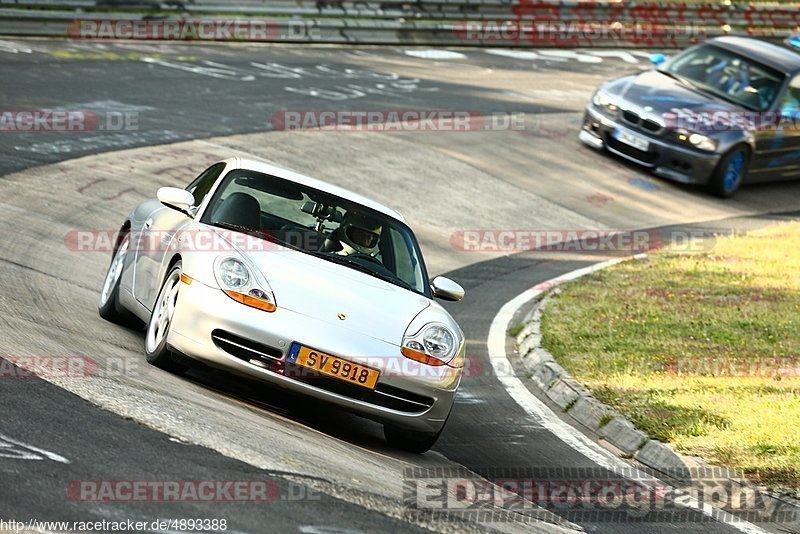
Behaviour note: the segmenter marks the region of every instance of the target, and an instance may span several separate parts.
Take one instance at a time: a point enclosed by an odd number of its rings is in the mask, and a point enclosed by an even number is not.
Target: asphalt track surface
[[[65,246],[65,234],[76,229],[116,229],[129,209],[161,185],[185,184],[212,160],[237,154],[266,159],[343,185],[401,209],[418,232],[431,272],[453,276],[468,290],[464,301],[448,306],[468,335],[468,353],[488,369],[486,341],[491,320],[503,304],[532,285],[603,258],[571,253],[487,254],[454,250],[449,237],[463,229],[626,229],[666,227],[730,231],[761,226],[785,218],[798,209],[798,184],[780,184],[746,188],[727,203],[653,178],[634,167],[581,148],[575,136],[581,108],[599,81],[644,66],[642,56],[629,53],[502,54],[473,49],[454,51],[372,48],[169,45],[141,43],[93,43],[7,40],[0,43],[2,110],[57,108],[135,114],[138,129],[78,132],[6,132],[0,135],[0,201],[3,205],[0,259],[3,263],[0,356],[81,354],[96,359],[106,371],[120,364],[125,371],[82,380],[3,380],[0,386],[4,415],[0,435],[63,456],[72,463],[0,458],[3,475],[1,518],[83,520],[92,518],[225,517],[241,532],[261,531],[266,520],[274,529],[316,532],[324,525],[348,531],[392,531],[416,528],[401,500],[405,469],[463,467],[493,480],[505,470],[532,469],[562,477],[587,472],[597,479],[614,479],[526,414],[488,371],[464,380],[451,420],[433,452],[418,457],[391,450],[383,443],[379,425],[201,368],[180,379],[144,365],[141,333],[107,324],[96,316],[96,298],[109,255],[76,253]],[[309,110],[452,109],[525,114],[525,131],[364,133],[278,132],[271,123],[276,111]],[[284,495],[318,492],[319,498],[255,503],[196,505],[89,503],[68,499],[64,487],[73,480],[238,480],[255,478],[276,481]],[[555,513],[591,532],[733,532],[733,526],[704,520],[691,511],[669,516],[624,517],[600,507],[585,515],[568,508]],[[437,529],[551,530],[557,519],[545,514],[546,524],[523,522],[519,517],[474,525],[456,519],[422,524]],[[773,532],[787,525],[763,524]]]
[[[311,531],[334,525],[347,525],[351,531],[425,531],[330,497],[298,482],[289,482],[264,471],[199,446],[187,444],[106,411],[99,410],[86,401],[37,378],[7,380],[0,390],[0,398],[5,414],[24,413],[24,418],[5,417],[3,434],[27,445],[37,443],[44,448],[56,448],[69,463],[49,459],[25,460],[18,457],[35,454],[22,445],[4,449],[5,456],[0,463],[4,489],[0,512],[5,519],[49,521],[135,521],[150,524],[157,519],[226,519],[227,532],[262,532],[267,524],[274,531]],[[80,482],[93,480],[178,481],[222,480],[252,484],[263,483],[264,493],[251,492],[241,500],[231,491],[218,494],[229,502],[186,501],[182,502],[115,502],[81,501]],[[94,499],[96,485],[91,487],[88,498]],[[25,372],[18,368],[14,371],[21,376]]]

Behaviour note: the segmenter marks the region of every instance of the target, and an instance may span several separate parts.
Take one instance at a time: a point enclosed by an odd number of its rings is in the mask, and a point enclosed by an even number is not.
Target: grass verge
[[[651,437],[668,442],[685,454],[700,456],[713,463],[739,469],[756,482],[800,498],[800,223],[788,223],[742,236],[718,238],[706,252],[688,254],[665,251],[654,253],[644,260],[623,263],[567,285],[550,303],[542,320],[543,343],[561,365],[591,390],[598,399],[617,409]]]

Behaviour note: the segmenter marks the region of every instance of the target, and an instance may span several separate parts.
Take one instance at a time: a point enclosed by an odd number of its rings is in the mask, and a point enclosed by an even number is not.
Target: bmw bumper
[[[579,137],[586,145],[599,150],[604,148],[614,154],[633,162],[651,169],[654,174],[667,179],[686,184],[706,184],[711,177],[720,159],[720,154],[698,151],[669,140],[635,129],[618,119],[609,118],[593,108],[592,103],[586,108],[583,124]],[[620,132],[646,140],[648,145],[645,151],[619,140]]]
[[[246,306],[230,298],[218,289],[194,280],[189,284],[182,283],[167,342],[171,350],[215,367],[258,380],[330,403],[382,423],[390,423],[403,428],[430,433],[439,432],[449,414],[462,373],[461,368],[446,366],[428,366],[405,358],[400,351],[400,347],[291,310],[280,308],[270,313]],[[298,344],[381,371],[374,390],[348,383],[337,378],[325,376],[287,362],[286,358],[293,344]],[[454,361],[463,361],[464,347]]]

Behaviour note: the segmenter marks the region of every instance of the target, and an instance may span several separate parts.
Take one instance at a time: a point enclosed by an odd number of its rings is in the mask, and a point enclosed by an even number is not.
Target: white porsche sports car
[[[386,439],[392,445],[415,452],[427,451],[440,435],[449,416],[462,375],[465,355],[465,336],[454,320],[434,299],[460,300],[465,292],[456,282],[440,276],[430,280],[415,236],[400,214],[378,203],[328,183],[262,163],[233,158],[211,165],[184,189],[163,187],[154,199],[139,204],[123,222],[101,293],[99,311],[103,318],[120,323],[135,317],[146,322],[145,351],[148,362],[172,372],[182,372],[195,360],[320,399],[383,423]]]

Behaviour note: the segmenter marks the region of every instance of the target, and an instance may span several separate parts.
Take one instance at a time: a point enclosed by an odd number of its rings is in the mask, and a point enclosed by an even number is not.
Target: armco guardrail
[[[0,0],[0,33],[7,35],[30,35],[93,39],[121,38],[387,44],[588,47],[682,47],[715,36],[733,33],[778,40],[800,30],[800,6],[796,3],[764,4],[720,4],[593,2],[526,0],[423,0],[399,2],[365,1],[247,0],[224,4],[219,0],[182,0],[167,1],[145,0]]]

